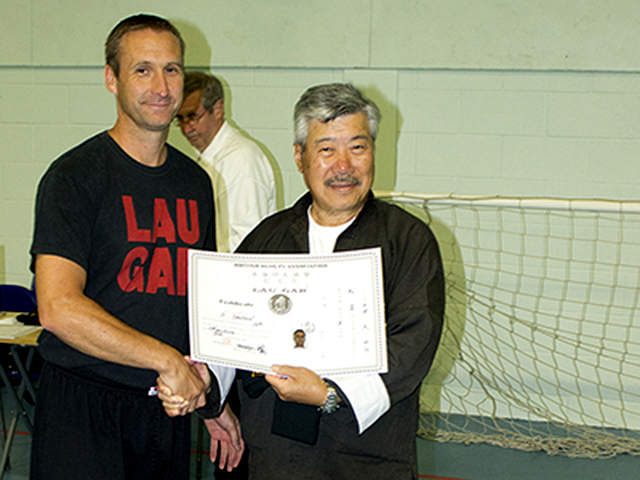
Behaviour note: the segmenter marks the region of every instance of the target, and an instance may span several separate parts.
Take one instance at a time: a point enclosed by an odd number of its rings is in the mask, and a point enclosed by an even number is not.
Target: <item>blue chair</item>
[[[34,292],[22,286],[3,284],[0,287],[0,311],[17,312],[21,312],[30,313],[34,311],[36,307],[36,298]]]

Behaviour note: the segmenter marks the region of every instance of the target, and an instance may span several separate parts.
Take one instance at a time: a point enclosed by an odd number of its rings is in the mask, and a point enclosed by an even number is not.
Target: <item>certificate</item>
[[[188,262],[188,291],[191,355],[195,360],[270,374],[272,364],[304,366],[322,376],[349,375],[363,373],[386,373],[387,357],[381,253],[378,248],[317,256],[302,254],[231,254],[190,250]]]

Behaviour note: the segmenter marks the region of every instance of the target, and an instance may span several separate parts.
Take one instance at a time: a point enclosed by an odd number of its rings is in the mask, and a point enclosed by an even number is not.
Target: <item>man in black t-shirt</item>
[[[184,357],[188,350],[186,291],[186,253],[189,248],[216,249],[211,184],[206,173],[184,155],[166,144],[168,127],[182,103],[184,43],[178,31],[168,21],[151,15],[137,15],[120,21],[106,40],[105,84],[116,97],[118,117],[113,128],[90,139],[58,158],[45,174],[38,188],[32,255],[40,319],[45,329],[38,344],[45,361],[37,401],[31,460],[31,479],[189,479],[189,418],[167,416],[155,395],[157,378],[186,400],[175,408],[184,414],[204,405],[206,395],[218,411],[234,372],[216,371],[207,385],[195,366]],[[238,424],[230,411],[224,409],[219,422],[235,452],[242,449]]]

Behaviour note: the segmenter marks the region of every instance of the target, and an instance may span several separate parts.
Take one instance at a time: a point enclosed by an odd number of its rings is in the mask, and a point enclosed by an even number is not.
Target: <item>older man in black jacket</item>
[[[418,422],[420,386],[431,366],[441,333],[444,310],[444,280],[438,245],[428,226],[402,209],[375,199],[371,191],[374,175],[374,146],[380,114],[376,105],[350,84],[332,84],[313,87],[303,94],[295,109],[295,160],[309,190],[295,205],[264,220],[239,246],[239,253],[300,253],[323,254],[376,247],[382,249],[389,373],[323,379],[304,367],[274,366],[275,375],[267,375],[262,387],[260,377],[245,375],[240,388],[244,437],[250,452],[250,479],[339,479],[343,478],[396,479],[417,478],[416,435]]]

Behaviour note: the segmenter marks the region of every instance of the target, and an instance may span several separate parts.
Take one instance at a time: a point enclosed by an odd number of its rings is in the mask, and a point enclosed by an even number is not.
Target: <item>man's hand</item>
[[[212,464],[218,460],[218,466],[222,470],[232,471],[240,462],[245,446],[241,436],[240,423],[227,403],[224,408],[220,416],[216,418],[204,420],[206,426],[211,438],[210,451],[210,457]]]
[[[174,416],[185,415],[206,404],[206,395],[210,389],[211,379],[206,365],[192,361],[187,355],[179,363],[178,367],[162,373],[158,378],[158,395],[164,406],[166,413],[170,416]]]
[[[281,400],[289,402],[294,402],[311,405],[322,406],[325,404],[327,396],[327,388],[324,380],[312,371],[303,367],[298,367],[273,365],[272,370],[276,375],[271,374],[265,375],[265,378],[271,385]]]

